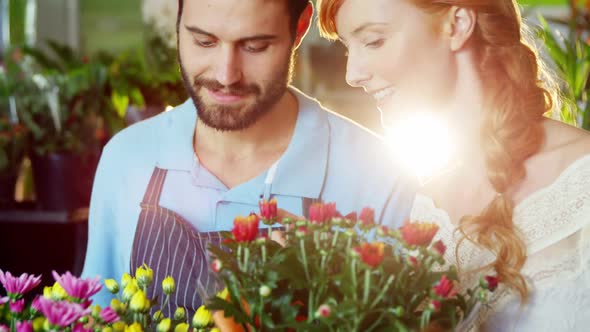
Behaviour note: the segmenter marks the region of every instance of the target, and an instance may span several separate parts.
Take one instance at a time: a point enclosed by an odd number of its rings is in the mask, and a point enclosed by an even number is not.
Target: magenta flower
[[[103,309],[100,314],[101,319],[106,323],[109,324],[113,323],[119,320],[119,316],[110,306]]]
[[[101,287],[100,281],[100,277],[84,279],[78,278],[72,275],[69,271],[64,274],[60,276],[55,271],[51,271],[55,279],[64,289],[71,297],[82,300],[86,300],[93,295],[100,291]]]
[[[16,332],[33,332],[33,327],[32,322],[28,321],[23,321],[25,322],[18,321],[16,324]]]
[[[24,299],[23,299],[12,302],[14,301],[11,301],[9,305],[10,306],[10,310],[13,314],[14,313],[18,314],[22,312],[25,306],[25,302]]]
[[[0,298],[0,305],[2,305],[6,303],[10,300],[10,298],[6,296],[7,297],[4,297]]]
[[[10,272],[4,273],[0,268],[0,281],[7,292],[9,297],[13,298],[17,298],[21,296],[29,291],[38,285],[41,281],[41,276],[37,276],[29,275],[26,273],[21,274],[18,278],[12,276]]]
[[[10,329],[5,325],[0,325],[0,332],[10,332]]]
[[[45,316],[51,325],[62,327],[67,327],[82,317],[89,314],[91,310],[89,309],[85,309],[79,304],[66,301],[53,301],[43,297],[38,297],[40,298],[33,303],[38,308],[35,308]]]

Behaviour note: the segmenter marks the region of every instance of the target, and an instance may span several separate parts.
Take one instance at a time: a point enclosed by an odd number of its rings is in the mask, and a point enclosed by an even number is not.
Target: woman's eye
[[[195,43],[199,46],[201,47],[208,48],[212,47],[216,44],[215,43],[214,41],[204,40],[195,39]]]
[[[377,40],[370,42],[366,43],[365,46],[368,47],[373,48],[377,48],[383,45],[385,40],[383,39],[377,39]]]

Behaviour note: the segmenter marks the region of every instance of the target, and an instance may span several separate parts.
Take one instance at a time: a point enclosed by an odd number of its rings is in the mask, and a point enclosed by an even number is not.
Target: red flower
[[[431,300],[430,305],[429,305],[431,310],[435,311],[435,312],[440,310],[441,306],[440,302],[435,300]]]
[[[252,213],[247,217],[243,217],[239,216],[234,219],[234,226],[232,232],[234,239],[238,242],[250,242],[255,240],[258,234],[259,230],[259,219],[257,215]]]
[[[366,208],[363,208],[360,214],[359,219],[362,225],[365,226],[370,226],[374,224],[375,216],[375,214],[374,209],[368,207],[364,207]]]
[[[406,222],[400,229],[401,234],[403,239],[408,245],[425,246],[431,243],[432,240],[438,230],[438,226],[433,223],[414,223]]]
[[[316,313],[316,317],[326,318],[330,316],[331,314],[331,308],[330,306],[326,304],[321,304]]]
[[[383,260],[384,256],[384,249],[385,245],[381,242],[375,242],[373,243],[364,243],[359,247],[355,248],[355,251],[361,256],[361,261],[372,268],[375,268],[380,265]]]
[[[337,215],[335,203],[315,203],[310,206],[309,211],[309,218],[312,223],[318,224],[322,224],[332,219]]]
[[[437,284],[433,289],[435,294],[440,297],[444,298],[448,298],[453,296],[457,293],[454,289],[454,285],[452,281],[448,279],[446,275],[443,275],[439,282]]]
[[[497,288],[499,281],[497,276],[485,276],[483,280],[482,281],[482,287],[489,290],[493,292]]]
[[[446,251],[447,248],[441,240],[437,240],[432,246],[432,247],[435,251],[437,253],[441,256],[443,256]]]
[[[262,199],[259,203],[260,213],[261,219],[262,217],[263,222],[267,223],[272,224],[276,222],[278,214],[277,211],[277,200],[274,198],[269,201],[263,200]]]

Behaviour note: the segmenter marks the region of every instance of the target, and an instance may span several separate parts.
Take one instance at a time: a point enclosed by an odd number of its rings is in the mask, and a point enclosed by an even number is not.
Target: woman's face
[[[348,50],[348,58],[346,80],[352,86],[361,87],[376,99],[378,108],[382,111],[383,125],[387,127],[398,117],[417,111],[435,111],[438,106],[447,103],[453,90],[455,79],[455,68],[453,55],[447,39],[441,31],[440,25],[435,24],[434,17],[414,6],[407,0],[345,0],[335,17],[338,35]]]

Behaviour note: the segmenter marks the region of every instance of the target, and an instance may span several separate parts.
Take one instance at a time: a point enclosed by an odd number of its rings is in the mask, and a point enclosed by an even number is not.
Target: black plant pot
[[[7,172],[0,172],[0,208],[8,208],[14,206],[14,200],[15,190],[17,179],[17,174],[14,172],[5,171]]]
[[[83,156],[79,155],[63,153],[54,153],[44,156],[37,156],[35,155],[31,158],[37,203],[40,208],[46,210],[53,210],[68,211],[83,207],[89,207],[90,197],[94,176],[98,162],[99,155],[95,154]]]

